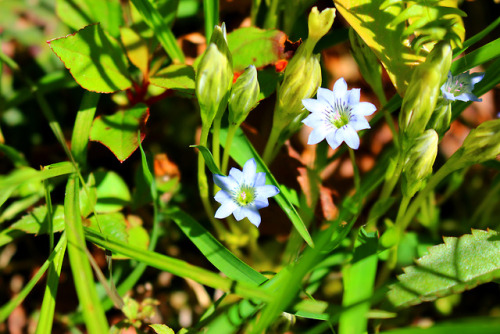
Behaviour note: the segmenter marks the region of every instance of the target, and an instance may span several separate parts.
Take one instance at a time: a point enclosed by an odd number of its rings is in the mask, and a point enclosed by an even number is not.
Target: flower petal
[[[278,188],[276,186],[272,185],[263,185],[265,186],[260,186],[256,188],[256,200],[258,200],[268,198],[276,195],[280,192]]]
[[[348,97],[347,101],[349,105],[354,105],[359,103],[360,99],[360,89],[358,88],[354,88],[349,91],[348,92]]]
[[[343,133],[343,138],[347,145],[353,149],[358,149],[360,144],[360,140],[358,135],[356,131],[349,125],[342,127]]]
[[[215,214],[215,218],[222,219],[227,217],[233,213],[237,208],[239,208],[237,204],[233,201],[227,201],[221,205],[218,209]]]
[[[331,129],[332,128],[328,129],[325,125],[322,125],[315,127],[309,136],[307,144],[311,145],[316,144],[322,141],[326,136]]]
[[[261,221],[261,217],[257,209],[256,208],[246,207],[242,207],[241,210],[244,214],[249,220],[249,221],[257,227],[260,225]]]
[[[305,118],[302,122],[307,125],[314,128],[321,125],[326,122],[326,114],[324,113],[311,113],[310,115]]]
[[[367,116],[371,115],[372,114],[376,111],[376,107],[372,103],[366,102],[359,102],[357,105],[353,106],[353,112],[360,115]]]
[[[237,188],[238,186],[238,182],[231,176],[227,176],[216,174],[214,174],[213,177],[214,183],[222,189],[229,193],[233,191],[233,189]]]
[[[370,125],[366,119],[362,116],[356,115],[352,115],[350,119],[349,124],[353,129],[357,131],[367,129],[371,128],[370,127]]]
[[[335,97],[333,100],[339,99],[343,99],[344,100],[348,91],[347,88],[347,84],[344,78],[339,78],[335,83],[333,88],[333,92],[335,96]]]
[[[255,181],[256,177],[256,168],[257,166],[254,158],[251,158],[244,164],[243,169],[243,183],[250,186],[254,186]]]
[[[343,141],[343,138],[337,136],[337,133],[340,131],[337,129],[328,134],[326,137],[326,139],[328,143],[331,147],[334,150],[340,146]]]
[[[484,72],[475,72],[477,73],[473,73],[469,76],[471,76],[471,83],[472,87],[479,82],[484,78],[485,74]]]
[[[233,177],[238,183],[242,183],[243,179],[243,175],[242,171],[238,169],[233,167],[229,172],[229,175]]]
[[[232,201],[232,198],[230,194],[223,190],[219,190],[214,197],[214,199],[218,202],[222,204],[226,202],[227,201]]]
[[[245,213],[242,209],[244,208],[239,206],[234,210],[233,214],[236,220],[239,221],[240,221],[245,218]]]
[[[327,108],[328,105],[320,100],[312,99],[304,99],[303,98],[302,103],[307,110],[314,113],[318,112],[322,112],[323,110]]]
[[[320,102],[324,103],[328,103],[328,104],[335,99],[335,97],[334,93],[330,90],[326,88],[323,88],[319,87],[317,93],[317,98]]]
[[[262,199],[260,200],[255,200],[254,204],[256,208],[257,209],[261,209],[269,206],[269,201],[266,199]]]
[[[260,172],[258,173],[257,173],[254,185],[254,187],[257,187],[265,185],[266,177],[266,173],[264,172]]]

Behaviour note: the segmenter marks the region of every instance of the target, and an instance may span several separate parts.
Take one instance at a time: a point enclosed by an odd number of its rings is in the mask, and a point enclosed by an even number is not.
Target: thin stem
[[[213,157],[215,164],[219,169],[220,167],[220,132],[222,117],[216,117],[214,120],[213,124],[212,143],[212,151]]]
[[[355,158],[354,150],[350,148],[349,149],[349,153],[353,169],[354,175],[354,181],[356,192],[358,192],[360,187],[360,179],[359,170],[356,163]]]
[[[234,124],[230,124],[228,128],[227,136],[226,141],[224,152],[223,154],[222,165],[221,171],[225,174],[227,174],[228,163],[233,139],[236,132],[239,127],[239,125]]]
[[[269,166],[272,161],[274,154],[275,147],[280,135],[281,129],[277,127],[273,127],[271,131],[271,133],[264,150],[263,157],[264,162]]]
[[[209,194],[208,183],[206,174],[205,169],[205,162],[203,157],[201,153],[198,156],[198,183],[199,187],[200,195],[204,209],[207,215],[215,229],[217,233],[220,238],[224,238],[225,229],[221,222],[215,219],[213,210],[209,200]],[[200,140],[200,145],[206,146],[208,141],[208,136],[210,127],[202,126],[202,130]]]

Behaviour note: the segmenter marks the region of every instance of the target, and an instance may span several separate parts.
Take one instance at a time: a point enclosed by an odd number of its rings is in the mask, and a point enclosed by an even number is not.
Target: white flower
[[[232,214],[239,221],[247,217],[251,223],[258,227],[261,221],[261,217],[258,210],[269,205],[268,198],[278,194],[279,190],[276,186],[270,185],[265,185],[266,174],[263,172],[256,173],[256,161],[252,158],[247,161],[243,167],[243,171],[233,168],[229,171],[229,176],[214,174],[213,177],[214,181],[221,189],[214,197],[221,205],[215,214],[215,218],[225,218]]]
[[[472,93],[473,88],[474,90],[474,85],[482,80],[485,74],[481,72],[469,74],[469,71],[463,73],[453,77],[450,70],[446,83],[441,87],[441,90],[445,99],[451,101],[459,100],[464,102],[471,101],[475,101],[479,102],[483,100],[480,99]]]
[[[358,149],[360,142],[359,137],[356,131],[371,128],[364,116],[370,115],[377,109],[373,104],[366,102],[360,102],[360,89],[353,89],[348,91],[346,81],[341,77],[335,84],[332,91],[324,88],[319,88],[317,94],[317,99],[304,99],[302,102],[305,108],[312,113],[301,122],[313,128],[308,140],[308,144],[316,144],[326,138],[329,145],[335,150],[344,140],[349,147],[354,149]]]

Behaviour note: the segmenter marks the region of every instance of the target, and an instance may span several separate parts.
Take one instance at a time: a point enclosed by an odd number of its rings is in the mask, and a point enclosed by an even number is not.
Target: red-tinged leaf
[[[287,40],[286,34],[278,30],[264,30],[254,27],[246,27],[235,30],[227,35],[228,45],[232,55],[233,61],[233,71],[240,72],[250,65],[254,65],[258,68],[273,64],[282,59],[286,58],[285,49],[284,45]]]
[[[149,109],[143,104],[138,104],[127,110],[121,110],[112,115],[106,116],[99,116],[94,121],[90,135],[90,139],[101,143],[110,149],[121,162],[125,160],[136,150],[139,145],[137,137],[138,130],[141,129],[141,143],[145,136],[144,127],[149,116]]]
[[[94,24],[86,27],[71,35],[64,37],[55,39],[48,41],[49,46],[65,65],[79,85],[84,89],[101,93],[110,93],[129,88],[132,83],[129,77],[127,60],[123,51],[115,40],[100,28],[99,24]]]

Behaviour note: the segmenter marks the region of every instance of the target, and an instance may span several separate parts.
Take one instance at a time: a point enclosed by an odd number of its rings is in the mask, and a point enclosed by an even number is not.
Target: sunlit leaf
[[[187,94],[194,95],[195,83],[195,73],[193,67],[188,65],[179,65],[175,64],[167,67],[163,69],[158,72],[152,77],[150,79],[151,84],[160,87],[167,89],[171,89],[179,91]]]
[[[72,75],[79,85],[88,90],[103,93],[109,93],[129,88],[131,85],[127,68],[127,61],[124,53],[116,41],[111,37],[97,24],[93,24],[86,27],[71,35],[64,37],[51,40],[47,42],[51,48],[69,70]]]
[[[149,65],[149,53],[148,44],[137,32],[130,28],[126,27],[121,27],[120,29],[121,39],[126,51],[129,60],[133,64],[145,75],[148,73]]]
[[[94,141],[98,141],[110,149],[120,162],[124,162],[137,148],[139,144],[137,136],[138,130],[143,129],[149,116],[149,110],[144,104],[138,104],[127,110],[118,110],[115,114],[107,116],[106,115],[97,117],[94,121],[90,135],[90,139]],[[145,136],[144,131],[141,131],[141,142]]]
[[[388,295],[388,299],[394,306],[403,307],[414,305],[427,301],[431,301],[454,293],[458,293],[484,283],[500,278],[500,259],[498,255],[500,250],[500,234],[494,231],[472,230],[472,234],[465,235],[459,238],[451,237],[444,237],[444,243],[433,247],[429,249],[429,254],[417,260],[415,266],[405,267],[405,274],[398,276],[399,282],[391,286]]]
[[[96,213],[106,213],[119,211],[130,202],[131,196],[127,185],[119,175],[112,171],[101,171],[103,170],[94,172],[97,191],[97,202],[95,206]]]

